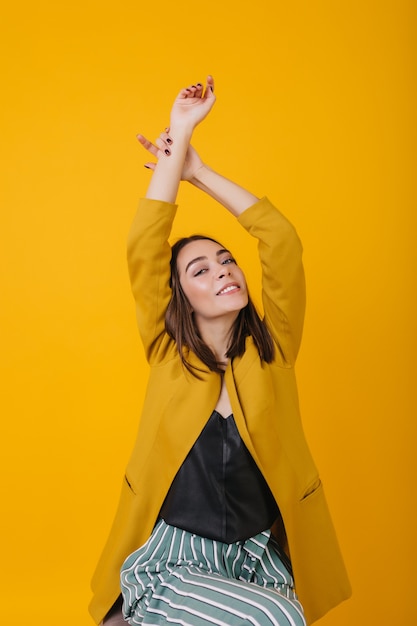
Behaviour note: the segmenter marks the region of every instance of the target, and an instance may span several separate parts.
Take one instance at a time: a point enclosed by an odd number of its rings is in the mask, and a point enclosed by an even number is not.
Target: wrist
[[[197,187],[201,187],[213,171],[203,162],[193,173],[192,177],[189,182],[190,182]]]
[[[176,141],[180,141],[182,140],[186,141],[190,143],[193,133],[194,129],[195,128],[188,123],[175,121],[175,122],[170,121],[169,135]]]

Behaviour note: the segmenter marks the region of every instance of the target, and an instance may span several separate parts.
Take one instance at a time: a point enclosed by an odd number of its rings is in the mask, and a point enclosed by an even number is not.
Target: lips
[[[225,295],[230,294],[239,290],[240,290],[240,287],[238,283],[230,283],[226,285],[215,295]]]

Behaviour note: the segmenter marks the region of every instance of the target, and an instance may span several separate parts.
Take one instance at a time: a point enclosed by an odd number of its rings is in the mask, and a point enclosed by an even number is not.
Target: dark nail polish
[[[166,141],[168,144],[172,144],[172,140],[168,137],[166,140]]]
[[[148,169],[152,169],[147,165],[145,163],[144,167]]]
[[[168,149],[164,149],[166,150],[164,151],[166,155],[170,155],[170,151]]]

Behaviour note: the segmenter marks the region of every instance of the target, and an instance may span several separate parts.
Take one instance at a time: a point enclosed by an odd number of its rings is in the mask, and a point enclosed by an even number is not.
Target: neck
[[[196,320],[197,326],[202,339],[207,346],[212,350],[219,362],[226,362],[227,360],[226,354],[229,347],[230,338],[234,322],[237,316],[233,313],[233,319],[225,319],[224,317],[212,320]]]

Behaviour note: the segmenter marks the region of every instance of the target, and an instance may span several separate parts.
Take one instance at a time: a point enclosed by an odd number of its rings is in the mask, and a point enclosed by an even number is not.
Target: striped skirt
[[[265,531],[247,540],[229,544],[207,539],[171,526],[160,520],[146,544],[126,558],[121,571],[121,582],[124,618],[132,625],[161,625],[165,624],[187,626],[305,626],[303,610],[297,598],[289,568],[284,565],[285,556],[280,554],[279,548],[269,531]]]

